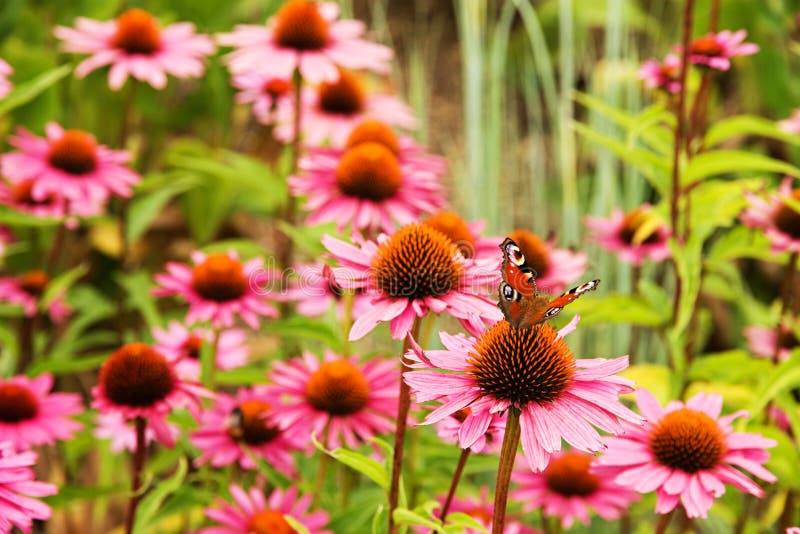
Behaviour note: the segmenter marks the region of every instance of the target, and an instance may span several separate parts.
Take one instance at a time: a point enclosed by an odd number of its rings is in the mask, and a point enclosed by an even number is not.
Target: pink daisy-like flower
[[[269,377],[274,384],[266,387],[270,394],[280,397],[286,402],[274,415],[274,420],[283,428],[302,428],[301,434],[309,436],[313,433],[329,448],[339,448],[343,442],[349,447],[356,447],[375,435],[391,432],[394,428],[393,420],[397,412],[397,395],[398,371],[394,361],[372,359],[362,364],[354,357],[344,359],[327,350],[322,361],[308,351],[300,358],[275,363]],[[327,426],[327,437],[322,434]]]
[[[156,296],[179,295],[187,301],[190,307],[185,320],[190,324],[197,321],[211,321],[215,327],[232,327],[237,314],[251,328],[256,329],[259,325],[259,316],[278,317],[278,312],[265,298],[267,284],[276,276],[263,268],[263,258],[254,258],[242,264],[237,253],[232,251],[207,255],[199,251],[194,251],[191,256],[194,266],[171,262],[166,265],[167,273],[155,275],[155,280],[161,286],[153,291]]]
[[[332,268],[325,263],[297,265],[295,269],[297,276],[282,296],[283,300],[296,303],[296,312],[309,317],[320,316],[324,314],[330,309],[332,304],[335,303],[338,316],[343,318],[345,302],[343,290],[336,280]],[[367,311],[370,306],[369,299],[361,292],[356,292],[353,296],[352,317],[357,318]]]
[[[458,443],[460,448],[467,449],[474,453],[484,453],[488,454],[499,453],[502,443],[502,438],[505,431],[506,419],[505,414],[492,414],[487,429],[481,434],[476,436],[471,426],[474,422],[483,424],[482,419],[470,417],[471,412],[470,408],[464,408],[443,419],[439,420],[435,425],[439,437],[446,442],[453,443]]]
[[[68,440],[84,426],[69,417],[82,413],[83,408],[80,395],[71,393],[50,393],[54,378],[49,374],[43,374],[33,379],[20,375],[4,380],[0,377],[0,442],[7,441],[11,442],[17,450],[27,449],[37,445],[52,444],[57,440]]]
[[[491,530],[494,511],[494,505],[486,486],[481,486],[478,497],[454,497],[448,510],[448,517],[454,513],[462,513],[472,518],[487,529]],[[538,534],[540,531],[507,517],[503,532],[505,534]],[[472,528],[464,528],[463,534],[481,534],[485,531]],[[446,498],[442,496],[437,499],[441,505],[435,513],[436,517],[440,517],[442,507]],[[415,527],[415,532],[429,532],[430,528]]]
[[[409,332],[416,318],[425,316],[428,312],[441,313],[445,312],[459,320],[466,328],[475,329],[486,323],[500,320],[503,316],[492,300],[473,292],[473,288],[484,288],[488,281],[497,279],[496,260],[465,259],[454,243],[443,234],[425,224],[410,224],[390,236],[380,235],[378,242],[365,241],[358,247],[325,235],[321,241],[342,267],[335,269],[337,279],[344,288],[363,290],[370,299],[371,308],[355,320],[350,332],[350,340],[357,340],[364,336],[382,321],[389,321],[392,338],[403,339]]]
[[[67,215],[67,203],[63,196],[50,193],[43,199],[37,200],[33,198],[32,193],[36,180],[32,178],[15,183],[10,183],[0,180],[0,203],[21,212],[27,213],[36,217],[62,219]],[[102,206],[98,206],[98,213],[102,212]]]
[[[466,258],[493,259],[497,261],[498,269],[502,259],[497,252],[497,246],[503,239],[495,236],[481,237],[486,227],[486,222],[481,220],[467,222],[454,212],[448,211],[440,211],[425,219],[424,224],[432,227],[442,233],[457,245],[458,249]]]
[[[204,59],[216,50],[210,37],[195,34],[195,26],[191,23],[179,23],[160,28],[158,20],[145,10],[134,8],[121,14],[116,20],[103,22],[81,17],[75,19],[76,29],[60,26],[54,30],[55,36],[63,41],[63,50],[67,52],[92,55],[77,66],[76,75],[80,78],[97,69],[110,64],[109,85],[112,90],[120,90],[129,75],[160,90],[167,86],[167,74],[182,78],[200,78],[205,71]]]
[[[546,468],[552,455],[561,450],[562,439],[578,450],[595,453],[605,447],[595,427],[612,434],[620,434],[624,429],[619,419],[641,424],[641,418],[623,405],[617,396],[633,390],[631,381],[615,375],[628,366],[628,356],[611,359],[575,359],[563,336],[575,329],[578,316],[558,333],[547,322],[523,329],[514,328],[506,321],[500,321],[485,331],[479,339],[441,332],[440,337],[445,350],[422,351],[415,342],[406,357],[417,370],[403,375],[419,403],[439,399],[443,404],[426,416],[425,423],[434,423],[469,406],[469,430],[462,438],[462,448],[477,436],[486,432],[494,414],[513,408],[519,409],[522,447],[531,469],[537,472]]]
[[[12,83],[7,79],[13,72],[13,68],[6,62],[2,59],[0,59],[0,99],[4,98],[12,89]]]
[[[523,509],[527,512],[542,509],[543,515],[559,518],[564,529],[570,528],[576,519],[587,526],[590,521],[590,508],[605,520],[614,520],[620,517],[632,503],[639,500],[638,494],[615,483],[612,477],[604,476],[590,472],[593,457],[584,453],[572,451],[557,454],[553,456],[547,468],[541,473],[534,473],[529,470],[517,470],[511,478],[519,486],[511,492],[511,498],[523,504]]]
[[[96,425],[93,431],[93,437],[100,439],[110,439],[110,450],[115,454],[120,454],[124,449],[134,453],[136,446],[136,432],[134,428],[126,418],[119,412],[97,413],[95,420]],[[167,423],[168,432],[171,434],[171,441],[175,442],[180,434],[179,428],[173,424]],[[157,438],[152,427],[148,426],[145,430],[145,444],[150,444]]]
[[[396,137],[390,128],[382,123],[370,120],[361,124],[352,131],[345,149],[315,148],[299,161],[300,174],[289,178],[290,192],[296,196],[307,196],[304,208],[310,212],[306,222],[313,224],[336,222],[340,232],[349,224],[356,230],[392,232],[399,226],[417,221],[420,215],[438,211],[445,204],[443,188],[440,179],[444,167],[440,160],[424,153],[411,139]]]
[[[547,241],[543,240],[530,231],[523,229],[515,229],[509,235],[518,245],[525,257],[528,264],[535,272],[537,288],[541,291],[553,293],[560,293],[577,280],[585,273],[587,264],[587,257],[585,253],[556,248],[554,238]]]
[[[795,134],[795,135],[800,134],[800,108],[793,111],[789,118],[778,122],[779,128],[786,133]]]
[[[764,199],[752,193],[746,192],[745,196],[750,204],[741,214],[741,219],[746,225],[763,230],[771,242],[771,251],[778,253],[786,251],[795,252],[800,252],[800,214],[783,201],[791,197],[795,202],[800,201],[800,189],[792,189],[792,177],[786,177],[777,190]]]
[[[66,198],[69,213],[81,216],[93,216],[99,213],[99,207],[105,204],[111,195],[129,197],[132,193],[131,187],[140,181],[140,176],[125,166],[131,160],[128,151],[110,149],[103,145],[98,145],[94,137],[86,132],[78,130],[66,130],[54,122],[46,124],[46,138],[37,137],[21,127],[18,136],[12,136],[8,142],[19,150],[0,156],[0,163],[4,177],[14,184],[34,179],[30,195],[35,202],[47,202],[51,196]]]
[[[277,120],[278,110],[283,104],[292,105],[291,93],[292,87],[290,81],[286,79],[269,77],[257,72],[247,72],[233,76],[232,85],[239,90],[235,97],[236,102],[240,104],[252,104],[252,111],[256,118],[263,124],[272,124]]]
[[[237,462],[243,469],[255,469],[256,465],[248,452],[267,461],[270,465],[291,478],[295,473],[292,451],[305,448],[310,442],[308,435],[298,431],[298,426],[281,428],[276,421],[276,414],[283,409],[278,397],[270,394],[262,388],[247,389],[241,388],[234,397],[223,394],[217,394],[214,408],[206,411],[202,414],[199,429],[191,433],[191,442],[203,452],[197,460],[198,464],[210,462],[213,467],[221,467]]]
[[[593,239],[609,252],[617,252],[622,262],[640,266],[646,258],[657,263],[671,256],[667,242],[670,232],[662,223],[653,224],[653,218],[650,205],[646,204],[627,213],[617,209],[608,219],[587,216],[585,224],[593,234]]]
[[[668,54],[662,63],[655,59],[650,59],[644,62],[638,72],[637,77],[644,82],[646,89],[661,89],[673,94],[679,93],[681,88],[680,79],[681,58],[674,54]]]
[[[218,43],[236,48],[224,58],[234,75],[255,71],[272,78],[292,79],[295,70],[299,70],[303,79],[311,83],[337,80],[340,67],[355,69],[368,69],[382,74],[388,72],[392,51],[387,47],[369,42],[361,38],[365,31],[364,23],[354,20],[338,21],[339,7],[333,2],[313,2],[306,0],[290,0],[284,4],[266,25],[237,25],[233,32],[217,35]]]
[[[50,282],[49,276],[43,271],[35,270],[12,277],[0,277],[0,302],[21,306],[26,317],[32,318],[39,312],[41,300]],[[71,313],[71,309],[64,300],[64,295],[59,293],[49,304],[47,311],[49,317],[55,323],[62,323]]]
[[[172,356],[176,362],[175,367],[179,376],[195,381],[199,380],[201,371],[200,356],[204,344],[213,342],[214,334],[211,330],[200,328],[190,329],[178,321],[171,321],[165,329],[156,328],[151,332],[155,341],[154,349],[162,354]],[[247,364],[249,356],[249,349],[246,342],[247,333],[240,329],[229,329],[219,332],[216,344],[216,354],[214,359],[218,369],[226,370],[241,367]]]
[[[105,361],[100,370],[98,384],[92,390],[93,397],[92,406],[101,412],[118,412],[127,420],[145,418],[159,441],[169,447],[175,446],[175,438],[165,418],[175,408],[188,408],[196,417],[200,408],[200,397],[212,397],[211,393],[198,384],[181,379],[175,369],[174,362],[142,342],[134,342],[122,346]]]
[[[759,51],[759,46],[753,43],[743,43],[747,35],[746,30],[742,29],[735,32],[725,30],[715,34],[711,33],[696,39],[691,44],[689,50],[689,57],[690,63],[722,71],[729,70],[731,57],[753,55]]]
[[[410,108],[398,98],[387,94],[367,93],[362,82],[356,74],[342,70],[338,80],[334,82],[323,82],[314,90],[308,89],[303,91],[301,102],[301,127],[304,145],[312,147],[322,146],[326,141],[334,148],[343,148],[352,130],[366,118],[372,118],[385,124],[407,130],[413,130],[416,126],[416,120]],[[277,124],[274,134],[277,140],[287,143],[294,139],[294,103],[288,98],[277,110]]]
[[[775,327],[753,326],[745,327],[744,334],[747,339],[749,347],[754,356],[764,358],[773,358],[777,347],[777,351],[778,361],[784,361],[791,355],[792,351],[800,346],[800,341],[794,330],[784,324],[780,324],[780,333],[778,334]]]
[[[33,529],[33,520],[46,520],[50,518],[52,511],[48,505],[32,497],[42,497],[56,494],[58,490],[55,485],[34,480],[35,476],[33,469],[38,457],[36,453],[31,451],[16,452],[12,443],[0,441],[0,533],[6,534],[11,532],[15,527],[26,534],[30,534]]]
[[[672,401],[663,408],[648,390],[638,389],[635,396],[638,407],[647,421],[644,427],[628,427],[624,435],[606,438],[607,450],[596,462],[596,472],[605,476],[614,476],[615,482],[642,493],[657,491],[656,513],[667,514],[681,502],[689,518],[700,517],[705,518],[715,499],[724,493],[726,483],[758,497],[763,497],[764,491],[738,468],[743,469],[768,482],[775,482],[775,477],[762,466],[770,456],[765,449],[777,445],[775,441],[757,434],[734,432],[731,423],[737,418],[748,415],[743,410],[720,418],[722,399],[719,395],[699,393],[686,402]]]

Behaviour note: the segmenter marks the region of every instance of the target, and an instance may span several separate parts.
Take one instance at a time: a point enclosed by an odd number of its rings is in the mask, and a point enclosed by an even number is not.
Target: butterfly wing
[[[548,303],[547,307],[543,310],[541,318],[535,317],[537,323],[557,316],[565,306],[569,304],[586,292],[595,290],[599,284],[600,280],[595,279],[575,287],[557,297]]]
[[[599,280],[592,280],[574,288],[551,300],[547,297],[535,295],[530,297],[526,297],[522,295],[507,283],[501,282],[499,290],[499,300],[498,305],[509,323],[516,328],[527,328],[555,317],[561,312],[564,307],[586,292],[596,289],[599,284]]]
[[[525,258],[517,244],[511,238],[506,238],[500,246],[503,253],[503,260],[501,271],[504,282],[523,297],[531,297],[536,295],[535,273],[528,265]],[[502,299],[502,289],[501,291],[501,301]]]

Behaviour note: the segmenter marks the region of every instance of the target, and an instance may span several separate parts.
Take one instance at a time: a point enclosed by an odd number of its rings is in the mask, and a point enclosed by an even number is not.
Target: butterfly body
[[[503,279],[499,287],[499,300],[498,305],[509,323],[516,328],[527,328],[557,316],[564,307],[586,292],[594,290],[599,284],[599,280],[593,280],[575,287],[555,298],[539,294],[535,282],[536,274],[528,265],[518,245],[511,238],[506,238],[500,246],[503,253],[503,262],[501,271]]]

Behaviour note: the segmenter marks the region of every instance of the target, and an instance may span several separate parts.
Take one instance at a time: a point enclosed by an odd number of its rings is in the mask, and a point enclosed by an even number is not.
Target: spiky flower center
[[[425,220],[424,223],[445,235],[457,246],[459,251],[466,257],[469,258],[473,256],[475,251],[475,239],[466,222],[455,213],[448,211],[442,211]]]
[[[715,420],[703,412],[687,408],[682,408],[665,415],[650,432],[649,446],[657,461],[664,466],[690,473],[712,468],[720,463],[727,450],[724,433]]]
[[[36,180],[34,179],[27,179],[14,184],[10,188],[10,198],[13,204],[33,207],[34,206],[47,206],[52,204],[56,201],[56,197],[53,193],[49,193],[44,199],[40,200],[34,199],[32,193]]]
[[[306,386],[306,400],[317,410],[328,412],[332,415],[349,415],[357,412],[364,408],[369,398],[370,392],[370,386],[361,371],[354,364],[347,360],[338,360],[323,363],[310,377]]]
[[[788,235],[793,239],[800,240],[800,213],[785,203],[782,203],[774,215],[774,224],[780,231]],[[794,189],[791,194],[791,198],[796,202],[800,202],[800,189]]]
[[[711,57],[718,56],[723,53],[723,49],[717,40],[714,35],[708,35],[699,38],[693,41],[690,46],[690,54],[699,55]]]
[[[223,253],[209,254],[204,261],[193,268],[192,286],[195,292],[205,299],[217,302],[224,302],[238,299],[244,295],[248,288],[248,280],[239,261]]]
[[[262,510],[254,513],[247,524],[246,532],[257,534],[293,534],[296,532],[284,518],[282,513],[274,510]]]
[[[0,384],[0,422],[7,423],[17,423],[26,420],[33,419],[38,414],[39,408],[39,403],[35,396],[28,388],[18,384],[10,383]]]
[[[200,358],[201,352],[204,342],[202,338],[196,334],[192,334],[185,340],[181,346],[181,353],[188,358],[197,360]]]
[[[624,218],[618,233],[620,240],[629,245],[640,246],[638,245],[653,244],[659,242],[660,238],[655,227],[649,229],[644,232],[640,231],[642,227],[649,219],[649,215],[645,210],[638,208],[627,213]]]
[[[320,13],[316,3],[305,0],[291,0],[283,5],[275,15],[274,37],[277,44],[283,47],[292,48],[303,51],[323,49],[329,43],[329,24]]]
[[[527,263],[534,271],[537,277],[544,277],[550,268],[550,260],[547,245],[543,240],[530,231],[523,229],[516,229],[508,235],[512,239],[517,243],[525,258]]]
[[[17,279],[20,288],[33,297],[38,297],[42,295],[50,280],[46,272],[39,270],[34,270],[20,275]]]
[[[108,358],[101,368],[98,381],[104,386],[106,395],[114,404],[136,407],[146,407],[166,398],[175,387],[177,379],[165,357],[144,343],[136,342],[124,345]]]
[[[54,167],[72,175],[85,175],[95,170],[97,166],[97,146],[93,137],[88,133],[77,130],[66,130],[60,138],[50,143],[48,158],[49,163]]]
[[[369,142],[360,144],[349,150],[342,156],[335,171],[335,176],[338,188],[343,195],[379,202],[389,198],[393,197],[402,184],[402,173],[398,160],[389,149],[378,143]]]
[[[120,15],[116,21],[117,27],[110,44],[115,48],[123,50],[128,54],[135,54],[150,55],[161,49],[161,35],[158,20],[147,11],[137,8],[133,8]]]
[[[318,92],[318,104],[320,109],[326,113],[348,115],[353,115],[363,111],[366,97],[361,82],[356,75],[346,71],[340,71],[338,80],[334,82],[322,82],[319,87]]]
[[[514,328],[506,321],[500,321],[483,334],[470,354],[471,372],[480,388],[489,396],[521,408],[530,403],[543,403],[556,401],[569,386],[575,374],[574,357],[563,338],[557,338],[557,332],[550,325],[545,323],[522,329]]]
[[[399,156],[400,151],[398,138],[390,127],[383,122],[373,119],[366,119],[358,124],[350,133],[346,142],[346,148],[352,148],[362,143],[373,142],[381,144],[390,150],[395,156]]]
[[[423,299],[427,297],[441,297],[457,289],[463,270],[462,264],[455,260],[460,256],[456,247],[445,235],[430,227],[422,224],[413,224],[403,227],[380,245],[371,265],[377,285],[384,294],[394,298]]]
[[[233,422],[229,431],[230,435],[236,439],[243,441],[249,445],[262,445],[268,443],[277,437],[280,433],[280,429],[276,426],[272,425],[268,423],[267,416],[272,409],[269,403],[256,399],[251,399],[241,403],[232,411],[231,418]]]
[[[544,473],[546,485],[552,491],[566,497],[586,497],[596,492],[600,485],[600,478],[589,471],[591,462],[589,455],[573,452],[569,452],[558,458],[552,459]]]

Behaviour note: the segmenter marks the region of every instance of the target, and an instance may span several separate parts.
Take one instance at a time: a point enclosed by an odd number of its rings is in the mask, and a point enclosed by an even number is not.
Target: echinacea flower
[[[753,355],[763,358],[775,358],[777,348],[777,361],[785,361],[791,355],[792,351],[800,347],[800,341],[792,328],[785,324],[781,324],[779,328],[781,332],[777,332],[775,327],[753,326],[745,327],[743,332],[748,341],[748,345]]]
[[[689,59],[690,63],[722,71],[730,70],[730,59],[737,56],[753,55],[759,51],[759,46],[753,43],[743,43],[748,34],[746,30],[742,29],[735,32],[725,30],[718,33],[710,33],[693,41],[689,48]]]
[[[558,332],[545,322],[528,328],[515,328],[506,321],[500,321],[485,331],[479,339],[440,332],[440,338],[445,350],[424,351],[414,342],[406,357],[417,370],[403,374],[418,402],[437,400],[443,403],[425,418],[425,423],[434,423],[469,406],[472,435],[479,435],[487,429],[493,414],[514,408],[519,410],[522,447],[531,470],[538,472],[546,468],[552,455],[561,450],[562,439],[578,450],[595,453],[605,447],[595,427],[612,434],[618,434],[624,431],[620,419],[639,425],[641,418],[623,405],[618,397],[633,390],[632,382],[615,375],[628,366],[628,356],[611,359],[575,359],[563,337],[575,328],[577,320],[573,319],[571,323]]]
[[[42,303],[42,299],[50,282],[50,278],[44,271],[34,270],[11,277],[0,277],[0,301],[8,304],[21,306],[26,317],[31,318],[36,317]],[[71,309],[64,300],[64,295],[60,292],[51,300],[46,311],[51,320],[55,323],[62,323],[71,313]]]
[[[681,58],[674,54],[668,54],[661,63],[655,59],[650,59],[644,62],[638,72],[637,77],[644,82],[646,89],[660,89],[672,94],[678,94],[681,88],[680,79]]]
[[[565,529],[570,528],[576,519],[587,526],[590,521],[590,510],[592,509],[605,520],[615,520],[626,512],[631,503],[639,500],[638,494],[615,483],[611,477],[591,472],[591,466],[594,460],[592,456],[581,452],[571,451],[554,455],[546,469],[540,473],[534,473],[529,470],[518,470],[511,476],[517,487],[509,494],[515,501],[523,503],[523,510],[527,512],[541,509],[545,516],[558,518]]]
[[[247,72],[233,76],[232,85],[239,90],[235,97],[236,102],[242,104],[251,104],[254,116],[263,124],[273,124],[277,119],[277,111],[283,104],[292,106],[291,92],[292,88],[290,80],[266,76],[257,72]]]
[[[468,516],[483,526],[487,531],[491,529],[494,512],[494,506],[486,486],[481,486],[479,496],[469,497],[461,497],[455,496],[451,502],[448,512],[448,517],[454,513],[461,513]],[[502,534],[538,534],[540,531],[510,518],[507,518]],[[462,532],[466,534],[484,534],[484,530],[466,527]],[[414,528],[418,532],[430,532],[429,528]],[[443,505],[446,497],[441,496],[437,500]],[[438,518],[441,514],[441,507],[434,513]]]
[[[608,219],[593,217],[586,217],[586,226],[593,234],[593,239],[607,251],[618,253],[620,258],[623,262],[640,266],[646,258],[657,263],[671,256],[667,242],[670,232],[665,226],[655,219],[648,204],[640,207],[626,213],[619,209],[615,210]]]
[[[201,529],[198,534],[289,534],[295,531],[283,516],[288,516],[303,525],[309,534],[332,534],[325,527],[329,521],[328,514],[321,510],[310,512],[311,496],[307,495],[300,497],[297,488],[293,486],[285,490],[274,489],[267,500],[261,490],[252,486],[248,492],[238,486],[230,485],[229,490],[234,500],[233,504],[221,499],[217,499],[217,507],[205,509],[205,516],[221,525]]]
[[[427,225],[439,231],[451,240],[458,248],[465,258],[474,258],[483,259],[492,258],[498,261],[498,271],[502,258],[497,253],[497,245],[503,240],[495,236],[485,237],[481,235],[487,226],[485,221],[477,220],[468,222],[452,211],[441,211],[431,215],[422,222]]]
[[[670,513],[680,502],[689,518],[701,517],[705,518],[715,499],[725,493],[725,483],[758,497],[763,497],[764,491],[741,470],[747,471],[767,482],[773,482],[777,479],[762,466],[770,456],[765,449],[776,446],[776,441],[751,433],[734,432],[731,423],[737,418],[747,416],[747,412],[741,411],[721,417],[722,399],[719,395],[699,393],[686,402],[672,401],[663,408],[651,393],[643,389],[637,389],[635,396],[638,407],[647,421],[644,427],[628,427],[624,435],[606,438],[607,450],[596,461],[596,472],[606,476],[613,475],[615,482],[641,493],[657,492],[656,514]]]
[[[19,150],[5,154],[0,157],[4,178],[15,184],[34,179],[29,195],[35,202],[46,202],[52,196],[65,198],[68,202],[68,213],[81,216],[93,216],[99,214],[98,206],[104,205],[112,195],[128,198],[132,193],[131,187],[140,181],[140,176],[125,166],[130,160],[130,154],[123,150],[112,150],[103,145],[99,145],[91,134],[80,130],[65,130],[53,121],[46,125],[44,138],[39,138],[21,127],[17,136],[10,137],[9,143]]]
[[[136,431],[130,420],[126,419],[121,412],[106,412],[104,413],[98,413],[95,418],[95,427],[92,433],[95,438],[100,439],[106,439],[110,440],[109,448],[112,453],[118,454],[125,450],[132,452],[136,451]],[[145,430],[145,444],[149,444],[155,440],[156,436],[152,427],[147,426]],[[178,427],[171,423],[167,422],[167,428],[172,437],[172,441],[175,442],[180,434]]]
[[[30,214],[36,217],[61,219],[67,215],[67,203],[63,196],[50,193],[44,198],[39,200],[33,198],[32,191],[36,180],[31,178],[15,183],[10,183],[0,180],[0,204],[8,206],[18,211]],[[98,213],[102,212],[102,207],[98,207]]]
[[[338,80],[334,82],[323,82],[314,90],[309,89],[302,91],[301,106],[301,130],[304,145],[311,147],[321,147],[326,141],[334,148],[343,148],[352,130],[366,118],[378,120],[385,124],[407,130],[413,130],[416,126],[416,120],[411,109],[398,98],[389,94],[368,93],[359,77],[354,73],[342,70]],[[277,125],[274,132],[276,139],[286,143],[291,142],[294,137],[294,104],[290,99],[279,106],[277,114]]]
[[[750,205],[741,213],[741,219],[746,225],[763,230],[771,242],[771,251],[778,253],[786,251],[800,252],[800,213],[783,200],[791,198],[796,202],[800,201],[800,188],[792,189],[792,177],[786,177],[777,190],[770,194],[766,199],[749,192],[744,193]]]
[[[484,323],[500,320],[503,316],[494,302],[474,292],[473,288],[483,288],[488,280],[497,279],[496,262],[465,259],[454,244],[440,232],[424,224],[412,224],[402,228],[391,236],[380,235],[378,242],[365,241],[356,247],[325,234],[321,241],[341,267],[334,270],[341,285],[349,289],[362,289],[370,299],[371,308],[355,320],[350,332],[350,340],[358,340],[383,321],[389,321],[392,338],[402,339],[409,333],[416,318],[425,316],[429,312],[450,314],[468,328],[475,328]]]
[[[76,28],[58,26],[54,31],[55,36],[63,42],[62,48],[65,52],[91,55],[76,67],[76,75],[80,78],[99,68],[110,65],[108,79],[111,90],[120,90],[129,75],[160,90],[166,87],[168,74],[181,78],[200,78],[205,70],[204,59],[216,50],[210,37],[195,34],[195,25],[187,22],[177,23],[161,28],[158,19],[144,9],[134,8],[126,11],[114,20],[103,22],[81,17],[75,20]]]
[[[206,254],[196,250],[191,256],[194,267],[174,262],[167,263],[167,273],[155,275],[155,280],[161,286],[153,291],[156,296],[178,295],[188,302],[189,308],[185,323],[190,324],[197,321],[211,321],[216,328],[233,326],[237,314],[249,326],[255,330],[259,325],[259,316],[270,317],[278,317],[278,311],[266,301],[264,288],[271,279],[272,274],[263,268],[263,258],[254,258],[242,264],[236,252]]]
[[[56,494],[58,490],[55,485],[48,483],[34,480],[35,476],[33,469],[36,463],[38,455],[34,451],[16,452],[12,443],[7,441],[0,441],[0,533],[9,534],[15,527],[25,534],[30,534],[33,529],[33,520],[46,520],[50,518],[52,511],[48,505],[34,498],[47,496]]]
[[[200,378],[201,370],[200,358],[204,345],[214,342],[214,334],[211,330],[202,328],[188,328],[179,321],[171,321],[166,329],[154,328],[152,334],[155,341],[154,349],[162,354],[174,357],[176,370],[180,376],[195,381]],[[246,341],[247,333],[241,329],[229,329],[219,331],[215,346],[216,352],[214,360],[218,369],[226,370],[241,367],[247,364],[249,351]]]
[[[343,442],[349,447],[356,447],[375,435],[391,432],[394,428],[394,418],[397,412],[397,395],[398,371],[395,362],[375,358],[360,364],[356,357],[344,358],[326,350],[322,362],[316,355],[306,352],[302,357],[275,363],[269,377],[273,384],[266,387],[270,394],[281,397],[285,402],[276,411],[274,419],[282,428],[301,427],[306,436],[316,433],[318,439],[328,448],[339,448]],[[322,435],[327,427],[327,436]]]
[[[438,421],[435,425],[439,438],[446,442],[458,444],[460,448],[469,450],[474,453],[499,453],[506,424],[505,414],[492,414],[486,429],[476,435],[472,423],[479,422],[485,424],[482,419],[470,418],[471,412],[470,408],[464,408]]]
[[[343,318],[345,313],[344,306],[346,305],[343,290],[336,280],[332,268],[327,264],[318,263],[316,264],[304,264],[295,266],[296,278],[292,278],[291,285],[282,296],[283,300],[296,303],[295,310],[303,316],[312,317],[324,315],[335,303],[338,316]],[[361,292],[355,292],[352,296],[352,317],[357,318],[369,309],[369,299]]]
[[[0,442],[6,441],[11,442],[18,451],[40,445],[52,444],[59,440],[68,440],[84,426],[70,418],[84,411],[80,395],[72,393],[51,393],[54,378],[49,374],[43,374],[31,379],[21,374],[5,380],[0,377]]]
[[[541,291],[555,293],[563,291],[572,283],[578,280],[586,272],[587,260],[586,252],[575,252],[565,249],[556,248],[554,238],[547,241],[543,240],[533,233],[527,230],[518,228],[508,234],[518,245],[526,259],[527,263],[533,270],[536,276],[536,286]]]
[[[92,406],[102,413],[115,412],[122,414],[126,420],[141,418],[145,419],[159,441],[169,447],[174,446],[175,439],[165,418],[175,408],[187,408],[196,415],[200,407],[200,397],[208,397],[213,395],[198,384],[180,379],[174,367],[174,362],[144,343],[134,342],[122,346],[107,359],[101,367],[97,384],[92,390],[93,397]]]
[[[203,412],[200,421],[200,428],[191,433],[190,440],[203,453],[197,460],[198,464],[209,462],[214,467],[221,467],[238,462],[243,469],[256,469],[256,464],[248,453],[261,458],[280,472],[291,477],[295,473],[292,451],[304,449],[311,443],[307,434],[303,434],[297,426],[281,428],[275,420],[275,416],[282,408],[279,397],[269,394],[263,387],[250,389],[240,388],[234,397],[221,393],[216,395],[214,407]]]
[[[0,99],[4,98],[12,89],[12,83],[8,79],[9,75],[13,74],[13,69],[7,62],[0,58]]]
[[[789,118],[779,121],[778,124],[779,128],[786,133],[795,134],[795,135],[800,134],[800,108],[793,110],[793,111]]]
[[[289,178],[289,189],[294,196],[307,196],[304,208],[310,212],[307,221],[310,225],[336,221],[339,232],[349,223],[354,230],[391,232],[400,226],[416,221],[420,215],[438,211],[444,204],[444,193],[440,178],[444,168],[439,161],[426,154],[410,139],[397,137],[387,125],[374,121],[368,121],[356,127],[351,133],[345,149],[320,148],[312,149],[299,161],[299,173]]]
[[[369,42],[361,38],[365,31],[364,23],[354,20],[337,20],[340,8],[333,2],[314,2],[307,0],[288,0],[265,25],[237,25],[232,32],[218,35],[217,40],[221,45],[235,47],[234,51],[224,57],[233,75],[256,71],[272,78],[292,79],[294,73],[297,69],[305,81],[312,83],[337,80],[339,74],[338,67],[354,69],[367,69],[380,73],[388,73],[388,64],[393,55],[389,48]]]

